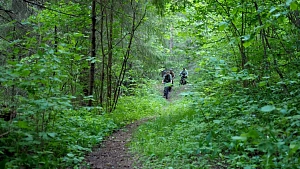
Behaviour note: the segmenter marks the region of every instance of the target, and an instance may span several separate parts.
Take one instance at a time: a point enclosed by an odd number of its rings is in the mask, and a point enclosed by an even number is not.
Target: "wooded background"
[[[282,111],[299,113],[299,91],[300,63],[299,56],[300,46],[299,35],[300,26],[299,0],[110,0],[0,0],[0,94],[1,117],[0,140],[6,144],[12,133],[19,129],[34,130],[29,136],[35,135],[40,138],[41,149],[46,148],[44,134],[50,130],[49,125],[55,123],[59,113],[69,109],[79,109],[83,107],[96,107],[98,114],[113,112],[117,108],[120,97],[140,95],[140,89],[148,90],[151,79],[160,82],[160,71],[164,68],[173,68],[177,76],[182,67],[187,67],[191,76],[191,81],[197,94],[194,99],[195,103],[202,103],[200,97],[207,96],[217,92],[219,96],[224,96],[238,94],[251,95],[260,106],[266,105],[262,111],[271,112],[276,108],[272,104],[282,102]],[[12,152],[3,147],[0,151],[0,161],[18,152],[14,147]],[[17,125],[13,127],[9,124],[17,117]]]

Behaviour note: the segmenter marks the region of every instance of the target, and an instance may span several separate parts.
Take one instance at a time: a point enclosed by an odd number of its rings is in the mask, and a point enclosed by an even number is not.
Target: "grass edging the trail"
[[[265,97],[263,100],[255,94],[244,92],[232,94],[214,93],[206,95],[200,92],[190,92],[191,96],[191,100],[187,101],[183,99],[172,102],[164,109],[167,113],[158,117],[154,120],[141,125],[133,136],[130,146],[132,152],[143,166],[143,169],[157,168],[176,169],[182,168],[193,169],[217,169],[240,168],[248,169],[259,168],[282,168],[286,169],[295,168],[299,168],[300,140],[298,127],[300,123],[299,108],[299,97],[286,98],[284,102]]]
[[[144,169],[151,168],[199,168],[201,165],[198,158],[196,150],[200,147],[198,134],[201,134],[203,128],[207,127],[207,124],[200,121],[201,118],[197,118],[198,115],[195,112],[188,108],[188,104],[182,100],[180,101],[176,101],[166,107],[165,110],[170,112],[153,120],[141,125],[134,135],[130,144],[130,148],[133,154],[137,154],[138,158]],[[200,162],[203,164],[204,161]]]

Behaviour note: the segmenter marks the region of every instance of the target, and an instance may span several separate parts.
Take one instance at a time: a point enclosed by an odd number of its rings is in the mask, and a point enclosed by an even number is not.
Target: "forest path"
[[[130,154],[127,144],[129,143],[133,133],[138,127],[141,124],[145,122],[150,119],[142,119],[144,120],[137,121],[128,125],[121,129],[115,132],[97,147],[88,156],[87,154],[86,160],[90,165],[91,169],[129,169],[140,168],[138,164],[136,163],[137,159],[134,159],[134,155]],[[187,88],[184,86],[180,86],[176,85],[173,89],[168,100],[172,102],[180,98],[180,93]],[[160,93],[163,94],[163,91]],[[164,86],[159,86],[162,87]]]
[[[144,122],[144,120],[141,120],[128,125],[125,127],[115,132],[110,136],[96,149],[86,157],[87,162],[89,163],[92,169],[133,169],[134,163],[136,160],[133,159],[133,155],[129,153],[128,148],[126,145],[129,142],[133,132],[140,124]]]

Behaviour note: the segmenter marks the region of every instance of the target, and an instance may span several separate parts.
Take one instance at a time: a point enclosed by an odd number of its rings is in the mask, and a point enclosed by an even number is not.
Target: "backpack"
[[[166,74],[164,77],[164,80],[163,81],[167,83],[171,82],[171,75],[170,74]]]
[[[173,79],[175,76],[175,75],[173,71],[171,72],[170,73]]]
[[[161,73],[162,78],[166,73],[166,70],[163,70]]]

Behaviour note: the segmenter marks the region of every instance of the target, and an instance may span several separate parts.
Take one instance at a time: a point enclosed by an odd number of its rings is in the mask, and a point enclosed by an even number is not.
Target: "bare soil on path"
[[[136,160],[135,160],[133,155],[129,153],[128,148],[126,145],[129,142],[133,132],[139,125],[145,121],[146,120],[141,120],[128,125],[125,127],[115,132],[110,136],[103,142],[101,143],[100,147],[96,148],[95,149],[95,150],[86,157],[86,159],[92,169],[133,169]]]
[[[129,143],[133,133],[137,129],[140,124],[144,123],[148,119],[144,119],[133,123],[128,125],[121,129],[115,132],[97,147],[91,153],[86,156],[86,160],[90,165],[91,169],[141,169],[140,165],[137,164],[137,159],[134,159],[134,155],[130,153],[127,144]],[[177,87],[173,89],[170,95],[171,96],[169,100],[171,102],[175,100],[179,97],[179,95],[185,87],[181,86],[182,87]]]

